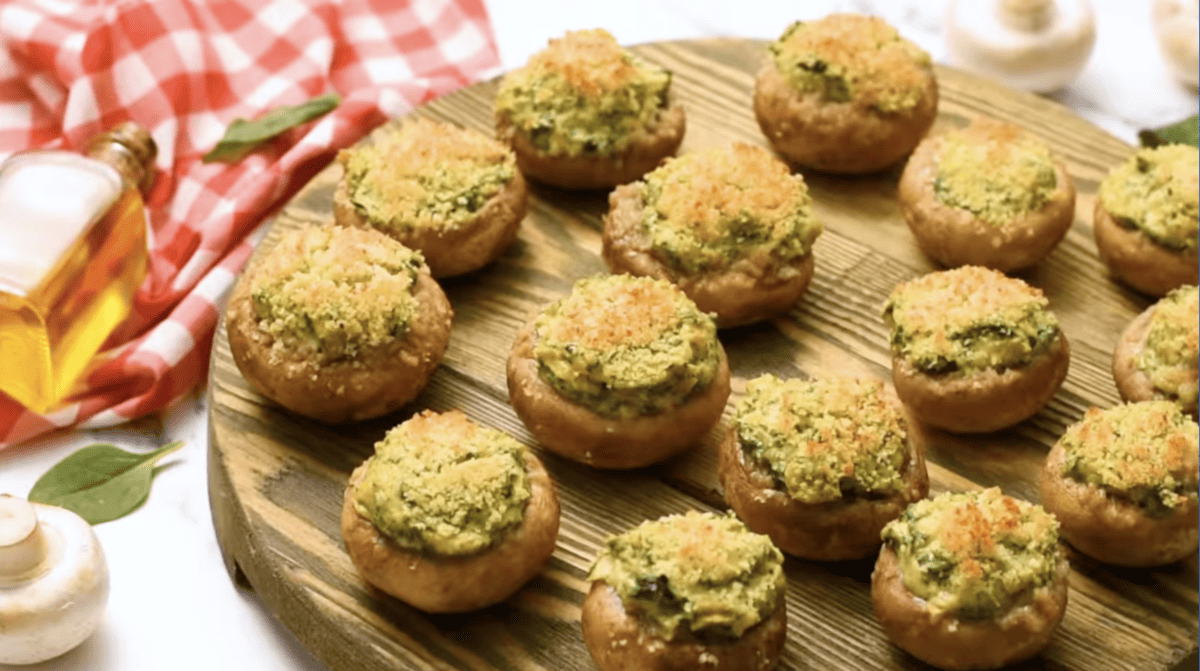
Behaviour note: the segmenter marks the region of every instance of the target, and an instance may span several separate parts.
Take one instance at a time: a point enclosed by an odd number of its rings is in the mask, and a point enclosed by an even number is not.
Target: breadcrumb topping
[[[614,91],[639,76],[638,64],[607,30],[597,29],[570,31],[562,38],[549,40],[548,47],[532,56],[528,65],[534,68],[556,73],[570,86],[586,96],[599,96],[604,93]]]
[[[751,532],[736,516],[691,511],[644,522],[625,533],[609,537],[590,571],[589,580],[602,580],[619,594],[629,614],[639,619],[667,641],[685,632],[709,638],[736,640],[748,629],[769,617],[783,595],[787,581],[782,569],[783,555],[766,536]]]
[[[1111,496],[1123,498],[1137,504],[1147,515],[1164,515],[1197,499],[1200,440],[1200,426],[1180,411],[1177,405],[1168,401],[1145,401],[1120,405],[1105,410],[1090,408],[1080,422],[1068,428],[1059,441],[1065,453],[1062,475],[1080,482],[1100,487]]]
[[[792,173],[786,164],[762,147],[736,142],[729,149],[707,148],[670,159],[644,177],[642,190],[644,202],[643,225],[654,251],[661,259],[688,272],[723,270],[740,259],[768,254],[784,265],[810,253],[814,241],[824,229],[813,213],[812,202],[802,175]]]
[[[353,358],[365,349],[380,347],[404,336],[419,307],[413,293],[417,276],[424,265],[423,256],[377,231],[336,226],[306,228],[288,232],[262,259],[249,277],[253,311],[259,329],[273,337],[272,355],[303,355],[324,363]]]
[[[883,113],[905,112],[917,105],[932,74],[930,55],[898,34],[895,28],[879,17],[850,14],[832,14],[816,21],[793,23],[769,48],[777,68],[787,81],[801,91],[821,94],[826,101],[851,103]]]
[[[926,601],[933,613],[951,613],[966,619],[985,619],[1002,614],[1031,590],[1049,583],[1054,575],[1058,559],[1058,521],[1041,507],[1003,495],[999,488],[994,487],[977,492],[947,493],[914,503],[897,519],[885,526],[881,538],[897,553],[903,582],[910,592]]]
[[[506,433],[476,424],[457,409],[439,414],[427,409],[389,431],[378,444],[354,493],[357,510],[400,546],[410,550],[444,556],[467,555],[480,552],[500,542],[507,533],[521,524],[531,491],[524,463],[524,446]]]
[[[1098,194],[1101,204],[1121,225],[1140,230],[1154,242],[1168,249],[1180,251],[1197,251],[1200,234],[1200,186],[1200,156],[1194,146],[1174,144],[1151,148],[1142,148],[1107,175],[1101,183]]]
[[[624,345],[638,347],[650,344],[679,323],[680,302],[676,291],[662,281],[650,281],[625,275],[611,275],[598,278],[587,278],[576,284],[571,293],[557,304],[556,314],[559,318],[539,326],[539,333],[543,339],[569,341],[584,347],[607,349]]]
[[[1198,308],[1198,291],[1193,285],[1172,290],[1156,303],[1150,317],[1150,328],[1146,333],[1146,345],[1139,354],[1135,364],[1148,376],[1153,387],[1177,402],[1182,407],[1194,407],[1198,396],[1198,371],[1200,365],[1200,315]]]
[[[570,294],[546,307],[535,319],[534,326],[537,337],[533,353],[543,379],[565,397],[607,417],[630,417],[654,414],[677,406],[707,387],[715,376],[721,355],[713,316],[701,312],[677,286],[663,280],[625,275],[608,275],[582,279],[575,284]]]
[[[610,33],[602,29],[567,32],[563,38],[551,39],[545,49],[532,56],[524,67],[511,72],[503,79],[495,101],[495,112],[529,137],[535,146],[551,155],[595,155],[614,156],[623,151],[633,133],[652,126],[661,108],[666,106],[671,74],[663,69],[650,66],[619,45]]]
[[[887,495],[900,491],[903,486],[903,470],[908,457],[907,422],[902,411],[884,396],[884,385],[880,380],[837,377],[807,380],[795,379],[782,380],[768,373],[748,382],[746,396],[736,405],[733,421],[742,449],[769,469],[792,498],[808,503],[823,503],[854,496]]]
[[[921,371],[929,374],[966,373],[992,368],[1000,370],[1024,366],[1047,350],[1059,336],[1059,326],[1041,290],[995,270],[976,266],[964,266],[955,269],[933,272],[898,285],[885,304],[883,314],[892,327],[891,346],[893,353],[904,358]]]
[[[1198,308],[1198,290],[1196,286],[1185,286],[1173,290],[1157,302],[1151,315],[1145,346],[1138,356],[1136,365],[1148,375],[1154,387],[1178,402],[1181,407],[1195,406],[1198,396],[1198,369],[1200,365],[1200,315]]]
[[[934,189],[937,198],[946,205],[967,210],[980,219],[995,226],[1002,226],[1027,213],[1039,211],[1046,204],[1057,187],[1057,177],[1049,146],[1014,124],[978,117],[968,128],[948,132],[940,140]]]
[[[377,138],[375,143],[340,151],[337,158],[343,166],[350,200],[365,219],[383,231],[448,228],[472,220],[487,201],[513,179],[516,171],[515,155],[509,148],[479,132],[418,117]]]

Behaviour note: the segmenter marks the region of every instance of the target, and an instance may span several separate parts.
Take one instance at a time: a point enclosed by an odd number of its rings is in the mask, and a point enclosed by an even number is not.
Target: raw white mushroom
[[[1200,84],[1200,20],[1200,0],[1155,0],[1153,7],[1153,21],[1159,45],[1172,74],[1181,82],[1195,88]]]
[[[1074,80],[1086,64],[1096,40],[1094,9],[1087,0],[951,0],[947,8],[944,28],[951,63],[965,70],[997,80],[1013,88],[1042,93],[1057,90]]]
[[[59,507],[33,503],[4,493],[0,498],[0,664],[33,664],[58,656],[77,646],[92,634],[101,620],[107,601],[109,586],[107,565],[99,541],[90,525],[75,513]]]

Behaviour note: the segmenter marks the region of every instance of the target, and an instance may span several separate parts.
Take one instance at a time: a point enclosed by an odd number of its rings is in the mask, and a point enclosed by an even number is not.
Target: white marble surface
[[[41,665],[0,669],[149,671],[206,669],[280,671],[322,668],[250,593],[235,586],[225,571],[212,526],[207,490],[207,431],[202,389],[160,416],[115,429],[59,436],[0,451],[0,491],[24,495],[45,470],[75,449],[92,442],[111,442],[132,450],[145,450],[177,439],[187,441],[184,448],[167,458],[146,504],[129,517],[95,527],[108,558],[112,584],[108,609],[97,633],[74,651]],[[816,18],[833,10],[880,14],[943,63],[947,61],[941,33],[944,1],[869,0],[782,2],[775,0],[605,0],[585,4],[555,0],[487,0],[505,69],[519,66],[550,39],[569,29],[606,27],[624,44],[720,35],[773,39],[794,19]],[[1123,0],[1095,0],[1098,40],[1088,65],[1074,84],[1052,96],[1123,140],[1134,144],[1137,130],[1172,122],[1197,112],[1197,94],[1174,83],[1161,59],[1152,32],[1148,3]]]

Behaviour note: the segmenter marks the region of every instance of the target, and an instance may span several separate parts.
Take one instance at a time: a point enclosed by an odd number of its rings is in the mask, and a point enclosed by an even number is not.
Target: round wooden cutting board
[[[442,283],[455,308],[454,332],[443,364],[416,403],[380,420],[333,427],[292,415],[251,391],[233,363],[222,323],[213,348],[210,387],[210,495],[216,529],[231,575],[246,582],[303,644],[332,669],[594,670],[577,622],[588,568],[606,536],[668,513],[725,507],[716,472],[717,429],[690,454],[635,472],[600,472],[542,452],[562,499],[562,523],[556,551],[540,575],[504,604],[459,616],[429,616],[373,590],[359,578],[343,548],[337,519],[347,478],[387,430],[421,408],[455,409],[537,447],[508,404],[504,362],[520,325],[541,306],[565,294],[576,279],[606,271],[600,252],[600,218],[608,204],[604,193],[571,194],[535,186],[519,239],[499,260],[479,272]],[[1011,430],[976,438],[932,432],[927,456],[934,493],[997,486],[1017,498],[1038,502],[1037,473],[1050,445],[1091,406],[1109,407],[1120,402],[1109,368],[1118,333],[1151,301],[1111,281],[1098,257],[1090,228],[1097,182],[1133,149],[1049,101],[939,67],[940,114],[934,132],[960,126],[981,113],[1016,122],[1043,138],[1066,163],[1079,190],[1074,226],[1052,256],[1021,278],[1044,290],[1071,344],[1072,362],[1065,384],[1045,410]],[[749,379],[770,371],[784,378],[837,373],[891,378],[887,331],[879,312],[895,284],[935,269],[917,249],[894,201],[898,171],[852,178],[804,173],[825,231],[815,245],[816,275],[807,293],[785,318],[721,333],[735,378],[731,408]],[[1067,615],[1046,651],[1018,668],[1089,671],[1194,669],[1198,634],[1197,558],[1154,570],[1117,570],[1069,550],[1073,572]],[[822,564],[787,559],[789,635],[780,670],[928,669],[889,643],[871,612],[870,561]],[[644,59],[674,71],[674,87],[688,114],[688,130],[681,152],[738,141],[766,145],[750,107],[753,78],[766,53],[764,42],[724,39],[644,45],[634,48]],[[282,230],[332,222],[331,199],[341,170],[336,164],[319,174],[277,217],[260,249],[270,248]],[[439,98],[415,113],[492,133],[492,101],[498,82],[490,81]]]

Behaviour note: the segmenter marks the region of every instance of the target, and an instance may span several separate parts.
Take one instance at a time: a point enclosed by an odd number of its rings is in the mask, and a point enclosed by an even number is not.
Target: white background
[[[82,445],[102,440],[141,452],[179,438],[188,444],[165,461],[171,465],[157,479],[147,504],[131,516],[95,528],[109,559],[112,587],[107,613],[97,633],[76,650],[45,664],[17,668],[64,671],[89,670],[151,671],[200,669],[282,671],[322,668],[266,610],[253,594],[238,590],[226,574],[213,531],[207,495],[207,426],[202,391],[163,414],[113,430],[79,433],[19,446],[0,452],[0,491],[23,495],[49,466]],[[731,36],[773,39],[793,20],[817,18],[834,10],[879,14],[942,62],[947,62],[941,32],[944,1],[892,1],[644,0],[601,0],[589,3],[564,0],[484,0],[490,10],[504,69],[520,66],[549,39],[571,29],[605,27],[624,44],[712,36]],[[1128,143],[1135,143],[1137,129],[1162,125],[1197,112],[1197,94],[1174,83],[1162,61],[1152,32],[1148,1],[1095,0],[1098,42],[1086,69],[1074,84],[1052,96]]]

